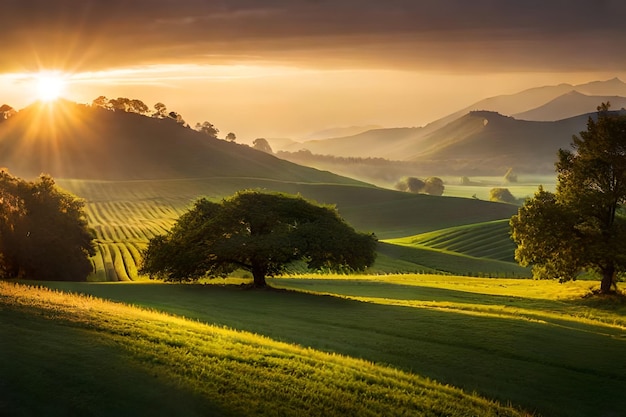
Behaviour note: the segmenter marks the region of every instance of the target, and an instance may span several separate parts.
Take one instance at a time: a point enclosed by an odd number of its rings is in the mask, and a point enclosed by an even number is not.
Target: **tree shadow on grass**
[[[207,285],[146,284],[132,285],[116,284],[96,285],[68,283],[61,286],[80,292],[164,311],[207,323],[256,333],[278,340],[389,365],[506,402],[510,401],[545,415],[560,416],[619,415],[626,405],[621,389],[626,383],[626,359],[623,354],[626,338],[620,337],[623,331],[599,331],[592,324],[574,328],[555,322],[489,315],[473,315],[458,311],[388,305],[295,291],[250,291],[231,286]],[[530,309],[537,300],[495,295],[488,295],[452,290],[391,284],[380,285],[366,282],[333,283],[302,280],[302,288],[320,290],[327,284],[325,291],[365,297],[385,296],[399,299],[477,304],[508,309],[513,301]]]

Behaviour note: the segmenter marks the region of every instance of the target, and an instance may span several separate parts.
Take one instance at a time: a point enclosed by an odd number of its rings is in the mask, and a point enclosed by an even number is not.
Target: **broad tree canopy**
[[[43,280],[58,280],[83,281],[93,269],[89,257],[95,254],[92,244],[93,237],[87,228],[87,223],[83,210],[83,201],[57,187],[50,176],[42,176],[37,182],[29,182],[13,176],[4,170],[0,170],[0,277],[11,278],[23,278]]]
[[[250,191],[243,191],[217,204],[206,199],[199,199],[192,209],[181,216],[168,234],[153,238],[144,254],[142,273],[170,281],[190,281],[206,276],[213,277],[225,276],[237,269],[249,270],[254,278],[254,286],[266,286],[265,278],[287,271],[290,263],[302,259],[310,269],[349,270],[362,270],[373,264],[375,257],[376,238],[371,234],[358,233],[341,218],[334,208],[314,204],[298,196]]]
[[[555,194],[540,190],[533,199],[529,200],[511,220],[513,240],[517,243],[516,258],[522,265],[532,264],[534,275],[541,278],[551,277],[563,280],[573,279],[577,273],[583,270],[599,273],[602,277],[601,292],[606,293],[616,284],[620,273],[626,272],[626,219],[624,209],[626,198],[626,115],[609,111],[608,103],[598,107],[597,119],[589,118],[587,130],[580,133],[580,137],[574,136],[573,145],[575,152],[560,149],[557,162],[558,182]]]

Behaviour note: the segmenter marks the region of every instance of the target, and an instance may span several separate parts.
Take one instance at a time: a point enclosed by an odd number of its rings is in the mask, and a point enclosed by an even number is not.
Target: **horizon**
[[[39,72],[56,73],[64,80],[63,98],[85,104],[99,96],[137,98],[151,107],[158,101],[182,115],[190,125],[208,120],[220,130],[220,136],[233,131],[241,142],[248,143],[257,137],[302,139],[309,134],[327,129],[367,125],[386,127],[415,127],[424,125],[486,98],[517,93],[530,88],[566,83],[573,85],[616,78],[626,79],[626,30],[619,18],[626,12],[626,5],[616,1],[594,2],[587,0],[570,1],[567,7],[545,3],[503,4],[490,0],[480,0],[469,5],[459,0],[447,0],[433,5],[390,0],[383,5],[373,1],[297,2],[272,1],[261,4],[247,0],[210,4],[188,1],[173,3],[140,0],[135,2],[90,0],[77,5],[72,0],[60,0],[52,4],[29,0],[5,4],[0,22],[5,32],[5,52],[0,60],[0,102],[21,109],[38,98],[36,87]]]

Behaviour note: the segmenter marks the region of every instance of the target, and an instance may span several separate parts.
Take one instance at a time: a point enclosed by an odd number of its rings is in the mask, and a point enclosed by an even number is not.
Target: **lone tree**
[[[151,239],[144,255],[144,261],[141,272],[168,281],[193,281],[205,276],[212,277],[223,277],[237,269],[247,270],[252,273],[255,287],[266,287],[266,277],[286,272],[293,261],[303,260],[310,269],[349,270],[362,270],[373,264],[375,257],[376,240],[374,235],[357,232],[343,220],[333,208],[314,204],[300,197],[282,194],[245,191],[217,203],[204,199],[199,199],[191,210],[181,216],[167,234]]]
[[[560,149],[558,155],[557,169],[558,175],[556,193],[547,192],[540,188],[534,197],[525,203],[511,220],[512,237],[518,246],[514,257],[523,265],[533,264],[533,274],[539,278],[557,278],[562,281],[572,279],[582,270],[599,273],[601,277],[600,293],[609,293],[618,280],[618,274],[626,271],[626,218],[624,210],[626,199],[626,115],[609,112],[609,103],[598,106],[597,120],[589,118],[586,131],[580,132],[580,137],[574,136],[572,146],[576,152]]]
[[[57,187],[50,176],[41,176],[37,182],[29,182],[10,175],[8,172],[0,170],[0,278],[23,278],[43,280],[56,280],[83,281],[93,269],[89,257],[95,254],[92,244],[92,237],[87,228],[87,224],[83,210],[83,201]]]

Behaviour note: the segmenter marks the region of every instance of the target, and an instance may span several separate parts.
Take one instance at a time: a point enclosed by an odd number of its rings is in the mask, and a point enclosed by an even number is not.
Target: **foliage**
[[[517,200],[513,195],[508,188],[503,188],[498,187],[490,189],[490,201],[507,203],[516,204]]]
[[[12,107],[6,104],[4,104],[0,106],[0,121],[8,119],[18,113],[17,112],[13,107]]]
[[[395,187],[397,190],[402,191],[414,193],[419,193],[423,191],[425,185],[424,181],[420,180],[419,178],[413,177],[405,177],[396,184]]]
[[[77,281],[84,280],[93,269],[88,257],[94,254],[91,235],[88,230],[83,210],[83,201],[59,189],[50,176],[41,176],[38,182],[30,182],[14,177],[5,171],[0,171],[0,276],[11,278],[17,277],[44,280],[66,280]]]
[[[443,194],[445,187],[442,179],[438,177],[429,177],[424,180],[410,176],[402,178],[399,182],[395,184],[395,189],[401,191],[405,191],[413,193],[421,193],[440,196]]]
[[[271,154],[273,154],[273,151],[268,141],[264,138],[256,138],[253,142],[253,148],[260,151]]]
[[[225,136],[225,140],[231,142],[232,142],[236,141],[236,137],[235,133],[231,132],[230,132]]]
[[[201,123],[197,122],[194,129],[212,138],[217,138],[217,134],[219,133],[219,129],[218,129],[211,123],[207,121],[205,121]]]
[[[445,188],[444,183],[442,179],[438,177],[428,177],[424,182],[424,193],[431,195],[442,196]]]
[[[558,181],[555,195],[540,189],[533,199],[528,201],[511,220],[512,238],[518,245],[515,258],[522,264],[532,264],[537,277],[553,277],[562,280],[574,279],[579,271],[584,270],[601,273],[601,292],[608,293],[616,283],[620,273],[626,272],[626,220],[622,212],[626,196],[626,116],[610,113],[606,103],[598,108],[597,120],[589,118],[586,131],[581,132],[579,137],[574,136],[572,145],[576,153],[566,150],[559,150],[557,165]]]
[[[211,277],[225,276],[239,268],[249,271],[253,274],[255,286],[266,286],[265,277],[279,274],[287,270],[290,263],[297,260],[304,260],[310,269],[363,270],[374,263],[376,240],[372,235],[358,233],[340,218],[336,210],[329,207],[316,205],[302,198],[283,194],[247,191],[238,193],[217,204],[201,198],[191,210],[182,215],[168,234],[150,239],[141,272],[170,281],[182,281],[195,280],[207,275]]]

